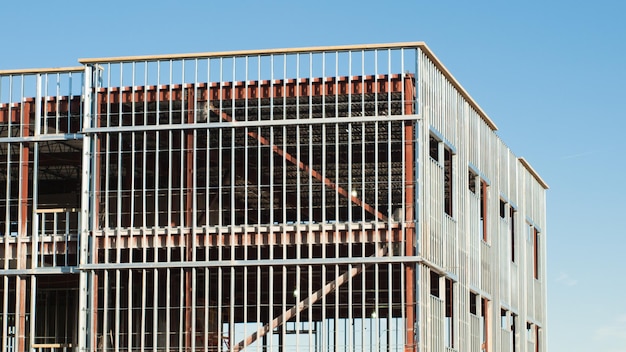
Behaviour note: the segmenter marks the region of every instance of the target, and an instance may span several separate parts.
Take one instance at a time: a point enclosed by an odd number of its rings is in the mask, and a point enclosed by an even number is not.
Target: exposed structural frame
[[[515,157],[494,133],[496,126],[423,42],[89,59],[79,59],[84,66],[71,68],[0,71],[0,183],[7,196],[0,208],[2,219],[2,350],[178,350],[273,350],[540,351],[545,347],[545,183],[525,159]],[[49,301],[63,307],[51,312]]]

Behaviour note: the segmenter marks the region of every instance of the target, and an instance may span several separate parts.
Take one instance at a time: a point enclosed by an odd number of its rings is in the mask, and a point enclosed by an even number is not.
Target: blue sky
[[[283,1],[130,1],[4,1],[0,4],[0,69],[67,66],[78,65],[77,58],[325,45],[413,41],[425,41],[499,127],[499,134],[517,155],[526,157],[551,187],[548,196],[548,329],[550,351],[626,351],[626,254],[626,206],[624,200],[626,193],[626,84],[626,1],[544,1],[504,2],[435,0],[391,1]]]

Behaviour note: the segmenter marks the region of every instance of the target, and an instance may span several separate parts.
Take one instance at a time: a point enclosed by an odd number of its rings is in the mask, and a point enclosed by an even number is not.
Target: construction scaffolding
[[[524,159],[515,157],[494,133],[495,125],[422,42],[391,44],[78,60],[83,66],[64,69],[0,71],[0,186],[7,196],[0,199],[0,225],[2,351],[222,351],[259,350],[372,351],[537,351],[545,349],[545,183]]]

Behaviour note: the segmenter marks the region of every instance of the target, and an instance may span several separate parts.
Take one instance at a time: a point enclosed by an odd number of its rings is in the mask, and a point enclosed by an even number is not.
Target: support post
[[[83,136],[82,153],[81,176],[81,195],[80,231],[78,248],[79,250],[79,265],[88,264],[89,247],[90,215],[90,202],[91,150],[91,137],[88,133]],[[89,318],[89,275],[87,271],[81,270],[79,274],[79,303],[78,330],[78,350],[82,351],[93,348],[92,334],[89,329],[90,322]],[[86,65],[84,73],[84,84],[83,89],[84,93],[83,110],[83,128],[88,128],[92,126],[92,78],[93,70],[92,66]]]
[[[94,141],[94,158],[92,184],[94,195],[92,202],[92,211],[93,215],[91,221],[91,229],[96,231],[100,226],[100,206],[101,202],[100,198],[101,152],[101,146],[100,135],[93,135]],[[91,312],[92,316],[91,322],[92,326],[91,328],[92,334],[91,342],[92,346],[97,346],[98,340],[97,332],[98,312],[98,273],[92,270],[92,278],[91,291],[93,295],[91,302],[92,306]],[[93,122],[96,127],[100,127],[100,117],[99,115],[102,111],[103,98],[104,92],[98,92],[96,95],[96,105],[93,117]],[[93,264],[98,264],[98,241],[93,237],[91,254]],[[102,330],[103,338],[106,332]]]
[[[404,139],[405,159],[404,163],[405,181],[405,234],[406,238],[405,245],[405,256],[414,256],[414,246],[415,224],[414,218],[415,208],[414,204],[415,198],[414,171],[414,129],[412,121],[406,121],[404,128]],[[405,276],[406,292],[405,290],[406,310],[406,341],[405,352],[416,351],[415,336],[415,264],[411,263],[406,266]],[[411,77],[406,76],[404,80],[404,110],[406,115],[413,114],[414,86]]]
[[[194,176],[193,171],[193,162],[194,157],[193,153],[194,135],[193,130],[190,129],[185,131],[184,151],[185,151],[185,207],[184,211],[185,215],[185,226],[189,229],[186,235],[186,261],[193,261],[193,237],[195,234],[193,230],[194,226],[193,221],[193,198],[194,196],[193,183]],[[193,317],[192,306],[194,301],[193,298],[194,293],[192,289],[192,283],[193,277],[191,269],[187,269],[184,276],[185,280],[185,326],[186,332],[185,345],[188,350],[192,350],[192,343],[194,331],[192,317]],[[186,122],[191,125],[194,121],[194,89],[188,89],[186,102],[187,114]]]
[[[29,171],[29,164],[30,146],[29,142],[22,142],[20,145],[20,169],[19,173],[20,181],[19,185],[18,236],[17,244],[18,262],[17,267],[20,269],[26,269],[26,262],[28,246],[25,242],[25,238],[28,234],[27,230],[28,218]],[[16,280],[17,310],[17,352],[22,352],[26,351],[26,300],[27,296],[26,283],[26,277],[17,275]],[[22,137],[28,137],[30,134],[30,116],[34,103],[34,98],[23,100],[20,123],[21,127]]]

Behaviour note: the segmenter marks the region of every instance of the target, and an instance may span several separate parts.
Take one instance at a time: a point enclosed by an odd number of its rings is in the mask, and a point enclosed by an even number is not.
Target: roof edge
[[[498,129],[496,125],[478,104],[463,87],[423,41],[416,41],[414,42],[380,43],[378,44],[363,44],[328,46],[318,46],[294,48],[262,49],[215,52],[190,53],[182,54],[168,54],[114,57],[88,58],[81,58],[77,61],[84,65],[106,62],[108,63],[144,60],[185,59],[219,57],[229,56],[238,57],[252,55],[267,55],[305,53],[316,53],[330,51],[377,50],[408,48],[420,48],[426,55],[451,83],[458,90],[461,95],[481,117],[494,132]],[[33,69],[0,70],[0,75],[28,74],[49,73],[76,72],[84,70],[84,67],[79,66],[77,67],[68,67]]]
[[[549,189],[549,187],[547,183],[542,179],[536,171],[529,163],[525,158],[521,157],[517,158],[520,162],[529,172],[545,190]]]
[[[481,117],[493,131],[498,130],[497,126],[493,121],[463,87],[423,41],[415,41],[413,42],[381,43],[377,44],[361,44],[329,46],[318,46],[294,48],[261,49],[215,52],[188,53],[180,54],[167,54],[113,57],[89,58],[82,58],[77,60],[82,64],[111,63],[145,60],[149,61],[156,60],[176,59],[177,60],[184,59],[222,57],[226,56],[233,57],[238,57],[252,55],[270,55],[285,54],[308,53],[316,53],[330,51],[374,50],[394,49],[405,48],[420,48],[460,93],[463,98],[467,100],[470,105]]]
[[[16,75],[28,74],[51,73],[60,73],[77,72],[84,71],[85,67],[83,66],[75,66],[73,67],[67,67],[45,68],[40,68],[20,69],[0,70],[0,75]]]
[[[318,46],[294,48],[261,49],[215,52],[203,52],[197,53],[175,54],[143,55],[137,56],[108,57],[96,58],[82,58],[77,61],[83,64],[89,64],[106,62],[108,63],[144,60],[182,59],[205,58],[231,56],[238,57],[252,55],[271,55],[282,54],[311,53],[331,51],[340,51],[388,49],[401,48],[420,47],[425,46],[425,42],[400,42],[396,43],[366,44],[327,46]]]
[[[422,50],[434,64],[443,74],[458,91],[461,95],[480,116],[490,128],[494,131],[498,130],[497,126],[478,104],[469,94],[445,66],[436,56],[424,42],[422,42],[418,45]]]

